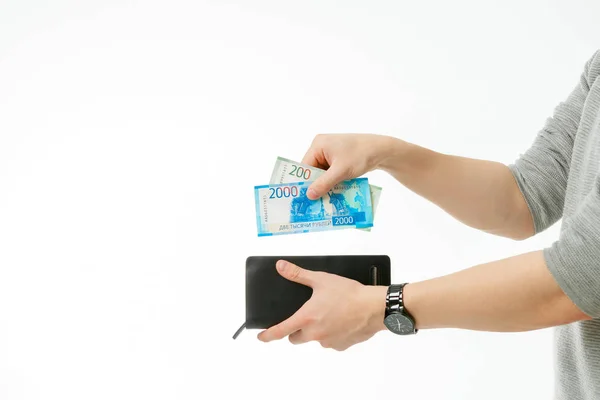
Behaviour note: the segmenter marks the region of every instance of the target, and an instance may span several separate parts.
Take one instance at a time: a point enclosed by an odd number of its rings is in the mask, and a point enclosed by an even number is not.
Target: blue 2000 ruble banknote
[[[367,228],[373,226],[373,211],[369,186],[367,178],[359,178],[341,182],[321,198],[314,200],[308,199],[306,192],[309,186],[309,182],[303,182],[255,186],[255,195],[257,227],[259,236],[266,236],[295,233],[301,233],[352,228]]]

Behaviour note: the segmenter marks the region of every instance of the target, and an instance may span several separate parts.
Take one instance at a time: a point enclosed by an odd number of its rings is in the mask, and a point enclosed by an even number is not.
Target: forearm
[[[509,168],[501,163],[442,154],[392,137],[385,148],[387,153],[380,165],[381,169],[389,173],[407,188],[437,205],[454,217],[469,226],[490,233],[517,239],[521,239],[534,235],[533,218]]]
[[[561,325],[590,318],[576,307],[560,288],[547,268],[541,250],[477,266],[445,276],[407,285],[404,294],[405,306],[413,316],[419,329],[440,328],[457,328],[475,330],[503,332],[526,331]]]

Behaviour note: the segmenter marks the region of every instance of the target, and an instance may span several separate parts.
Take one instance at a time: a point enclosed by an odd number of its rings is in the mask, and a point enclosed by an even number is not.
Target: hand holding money
[[[327,173],[327,171],[317,168],[307,164],[300,163],[280,157],[278,157],[270,179],[270,184],[278,184],[298,182],[311,182],[319,179]],[[369,194],[373,211],[373,217],[375,216],[375,212],[381,195],[382,188],[374,185],[369,185]],[[370,231],[370,228],[358,228],[362,230]],[[306,196],[310,199],[310,196]]]
[[[368,178],[358,178],[362,174],[376,168],[380,160],[386,137],[375,135],[346,135],[342,137],[337,135],[329,135],[316,137],[301,163],[279,157],[274,166],[269,185],[255,186],[256,217],[259,236],[266,236],[290,233],[300,233],[348,228],[355,228],[365,231],[370,231],[382,190],[380,187],[368,184]],[[320,169],[317,165],[328,169]]]
[[[308,192],[309,198],[314,199],[323,195],[338,182],[359,177],[370,171],[377,169],[389,154],[391,149],[390,142],[392,138],[387,136],[371,134],[329,134],[327,135],[317,135],[302,160],[302,164],[318,168],[326,171],[310,185]]]

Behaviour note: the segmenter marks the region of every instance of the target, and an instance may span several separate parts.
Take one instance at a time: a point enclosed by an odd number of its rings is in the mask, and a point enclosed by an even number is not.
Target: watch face
[[[403,334],[401,335],[411,334],[415,332],[413,322],[409,318],[402,314],[398,313],[388,315],[384,320],[384,323],[389,330],[397,334]]]

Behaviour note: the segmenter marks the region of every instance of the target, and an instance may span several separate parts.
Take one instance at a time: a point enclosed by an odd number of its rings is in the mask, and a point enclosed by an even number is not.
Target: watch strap
[[[386,299],[386,316],[392,313],[400,312],[401,314],[404,310],[403,295],[403,289],[406,283],[400,284],[391,284],[388,288]]]

